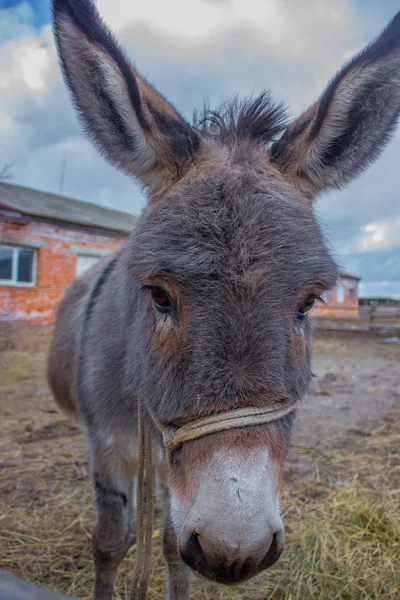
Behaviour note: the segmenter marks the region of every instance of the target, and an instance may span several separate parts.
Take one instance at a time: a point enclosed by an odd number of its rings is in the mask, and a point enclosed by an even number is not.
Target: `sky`
[[[137,69],[177,106],[181,113],[190,120],[194,108],[201,108],[205,100],[212,106],[235,95],[246,96],[270,89],[277,98],[287,102],[294,117],[315,101],[337,69],[356,52],[375,37],[400,8],[398,0],[231,0],[97,0],[99,11],[122,43]],[[13,183],[55,193],[60,191],[61,171],[65,160],[65,174],[62,189],[64,195],[139,215],[144,203],[144,197],[139,187],[131,180],[108,165],[84,137],[60,74],[50,24],[49,0],[0,0],[0,164],[12,163]],[[316,210],[340,268],[361,278],[360,296],[400,296],[400,127],[379,160],[361,177],[343,191],[326,194],[318,200]]]

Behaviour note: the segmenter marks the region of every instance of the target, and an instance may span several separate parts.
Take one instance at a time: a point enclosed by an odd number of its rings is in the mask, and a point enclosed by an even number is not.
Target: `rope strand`
[[[152,461],[152,444],[151,433],[144,419],[141,405],[139,401],[138,412],[138,433],[139,455],[137,490],[137,516],[136,535],[137,541],[135,566],[132,583],[131,594],[131,600],[146,600],[150,574],[153,518],[153,484]],[[146,503],[143,501],[146,494]]]

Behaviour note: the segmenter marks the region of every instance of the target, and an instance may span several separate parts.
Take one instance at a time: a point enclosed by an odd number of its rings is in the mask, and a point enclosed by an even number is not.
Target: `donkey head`
[[[395,128],[400,108],[400,12],[376,41],[354,58],[336,75],[317,102],[293,123],[286,125],[283,107],[273,103],[268,93],[247,102],[228,105],[219,113],[208,113],[193,127],[133,68],[89,0],[54,0],[55,31],[64,74],[86,131],[105,157],[118,167],[140,179],[148,191],[148,203],[125,250],[125,276],[135,314],[130,338],[129,371],[132,385],[160,423],[182,425],[200,417],[240,407],[261,406],[284,399],[302,399],[311,379],[312,333],[307,313],[323,292],[333,286],[338,275],[313,211],[312,200],[318,193],[347,184],[377,158]],[[169,476],[170,521],[182,559],[198,572],[225,583],[241,581],[274,563],[284,546],[284,530],[279,510],[279,498],[285,454],[288,448],[293,414],[271,424],[227,431],[185,443],[174,457]]]

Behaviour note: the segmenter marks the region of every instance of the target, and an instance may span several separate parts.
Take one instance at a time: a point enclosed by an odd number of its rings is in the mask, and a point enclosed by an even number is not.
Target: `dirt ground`
[[[400,599],[400,591],[397,567],[400,563],[400,542],[398,538],[400,475],[398,452],[400,404],[400,344],[398,338],[351,335],[342,339],[332,335],[316,338],[313,389],[298,414],[292,449],[287,462],[285,491],[283,502],[287,525],[288,556],[271,569],[272,578],[242,587],[240,592],[216,592],[216,588],[195,582],[193,599],[239,598],[255,600],[268,599],[365,598]],[[92,519],[92,501],[84,439],[81,431],[67,421],[54,404],[45,376],[45,362],[51,327],[0,326],[0,568],[39,584],[89,599],[93,568],[90,556],[90,531]],[[152,578],[157,582],[150,591],[150,600],[163,597],[163,565],[157,549]],[[123,598],[128,585],[132,561],[128,563],[120,580],[119,597]],[[359,516],[362,508],[378,519],[376,530],[372,531],[371,518],[366,525]],[[342,543],[337,529],[342,515],[344,520],[340,532],[348,526],[349,537]],[[293,560],[304,560],[297,568],[305,576],[293,575]],[[354,512],[345,517],[348,506],[353,506]],[[383,527],[387,538],[381,538]],[[370,577],[365,574],[371,566]]]

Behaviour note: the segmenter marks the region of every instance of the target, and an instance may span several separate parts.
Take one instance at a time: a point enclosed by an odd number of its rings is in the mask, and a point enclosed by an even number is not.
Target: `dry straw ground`
[[[356,337],[343,340],[331,338],[317,340],[314,371],[320,376],[308,401],[302,409],[287,469],[287,479],[282,501],[287,531],[287,548],[279,562],[262,576],[238,588],[220,588],[194,578],[193,600],[311,600],[400,599],[400,513],[399,508],[400,474],[399,455],[400,343]],[[0,454],[0,567],[37,584],[85,599],[91,598],[93,570],[90,548],[92,501],[83,436],[79,430],[69,424],[55,408],[45,382],[44,363],[51,328],[3,328],[0,332]],[[156,520],[150,600],[164,599],[164,570],[160,548],[159,515]],[[135,553],[134,547],[123,565],[118,582],[118,598],[127,598]]]

